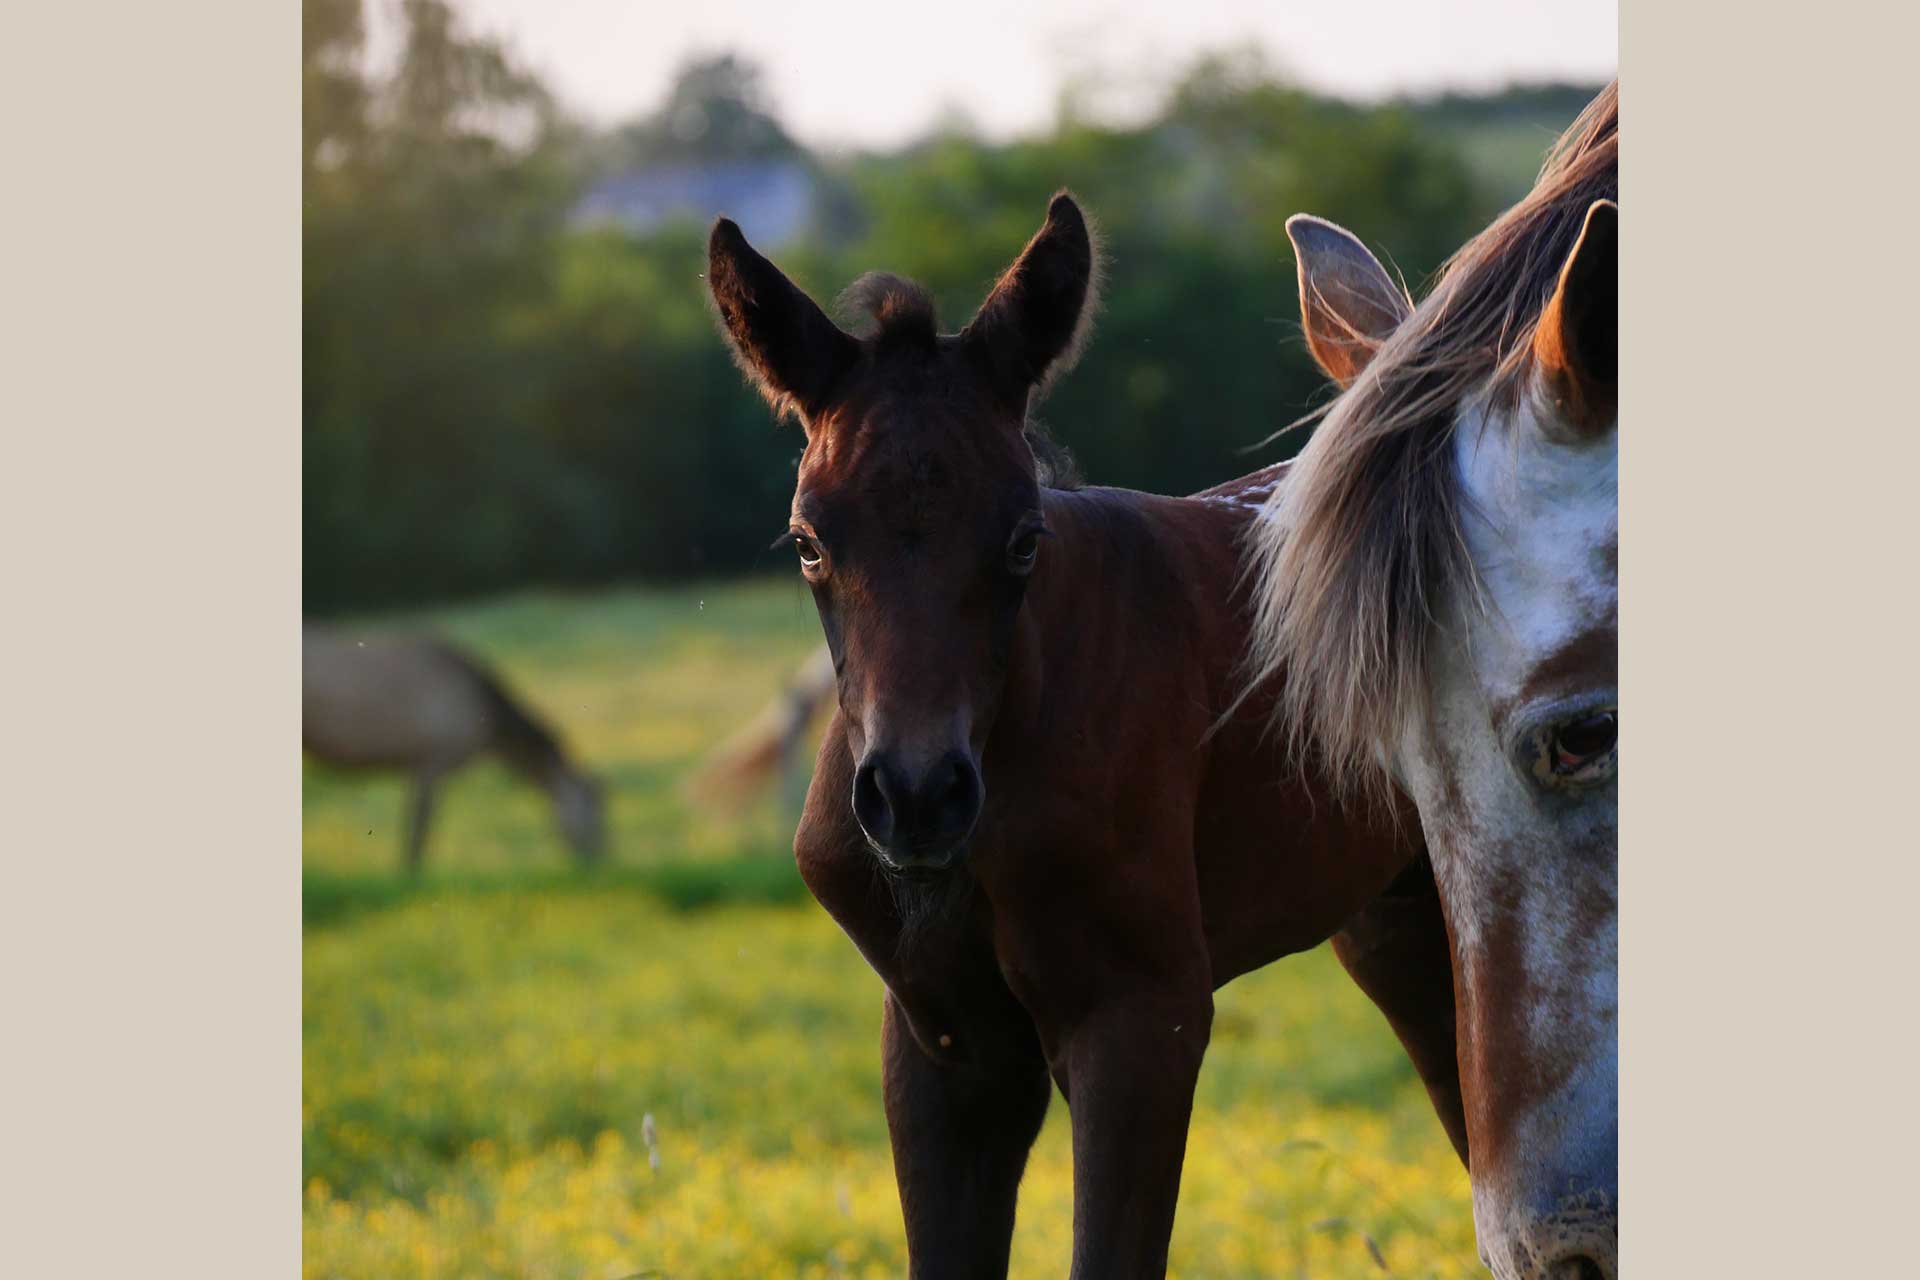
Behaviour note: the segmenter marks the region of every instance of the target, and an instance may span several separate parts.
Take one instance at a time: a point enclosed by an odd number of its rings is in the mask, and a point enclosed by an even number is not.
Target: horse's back
[[[312,755],[329,763],[350,767],[407,769],[446,769],[460,764],[487,746],[492,732],[488,710],[467,670],[438,641],[408,637],[355,637],[309,626],[303,636],[303,744]]]
[[[1128,779],[1124,790],[1191,813],[1193,864],[1216,975],[1220,982],[1326,940],[1359,908],[1380,892],[1420,849],[1417,821],[1406,809],[1340,798],[1314,758],[1302,759],[1272,723],[1275,686],[1242,691],[1252,614],[1243,561],[1244,537],[1289,469],[1282,462],[1182,499],[1109,489],[1095,495],[1108,508],[1123,508],[1140,524],[1137,538],[1109,567],[1129,576],[1111,598],[1136,603],[1130,658],[1114,658],[1086,679],[1108,689],[1115,669],[1143,670],[1155,677],[1152,685],[1128,681],[1136,696],[1118,703],[1106,696],[1102,734],[1107,741],[1127,740],[1127,724],[1146,725],[1198,769],[1166,769]],[[1115,610],[1103,632],[1126,631],[1129,613]],[[1171,777],[1192,790],[1179,795]]]

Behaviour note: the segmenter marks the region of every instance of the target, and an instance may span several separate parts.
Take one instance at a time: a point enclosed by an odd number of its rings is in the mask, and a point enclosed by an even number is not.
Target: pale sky
[[[1096,75],[1106,87],[1097,101],[1103,114],[1118,118],[1152,109],[1163,86],[1197,53],[1256,42],[1274,64],[1311,85],[1361,97],[1446,87],[1484,88],[1513,79],[1601,80],[1617,72],[1617,12],[1615,0],[1188,0],[954,0],[933,4],[875,0],[454,0],[472,29],[503,37],[574,112],[602,125],[649,111],[661,100],[675,67],[690,53],[741,52],[761,64],[781,119],[807,145],[887,146],[921,134],[945,109],[957,106],[991,137],[1043,130],[1053,121],[1060,88],[1069,78]],[[382,47],[391,0],[371,0],[376,57]]]

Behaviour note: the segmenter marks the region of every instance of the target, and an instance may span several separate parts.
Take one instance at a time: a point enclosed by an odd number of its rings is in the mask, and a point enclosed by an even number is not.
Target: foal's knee
[[[1196,1076],[1210,1040],[1214,1009],[1211,990],[1172,990],[1136,992],[1114,998],[1088,1015],[1074,1030],[1064,1047],[1065,1066],[1076,1075],[1114,1063],[1141,1077],[1189,1078]]]

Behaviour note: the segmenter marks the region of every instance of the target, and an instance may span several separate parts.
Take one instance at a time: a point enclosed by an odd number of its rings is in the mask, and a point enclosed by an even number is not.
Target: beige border
[[[1910,817],[1914,670],[1915,348],[1912,300],[1915,21],[1906,7],[1843,3],[1732,6],[1627,0],[1622,22],[1623,220],[1622,680],[1631,758],[1622,803],[1622,1259],[1627,1275],[1844,1277],[1907,1274],[1914,1187],[1916,842]]]
[[[6,213],[4,541],[8,552],[8,885],[0,900],[7,1009],[4,1271],[20,1275],[283,1275],[298,1267],[298,805],[294,673],[299,574],[297,16],[293,5],[23,9],[0,90],[15,143]],[[1911,260],[1912,32],[1891,30],[1890,7],[1828,3],[1799,10],[1801,28],[1766,27],[1760,9],[1626,0],[1622,43],[1626,225],[1623,675],[1634,759],[1623,812],[1623,1247],[1632,1276],[1899,1274],[1913,1176],[1915,843],[1904,815],[1913,732],[1913,462]]]
[[[7,991],[0,1071],[0,1274],[22,1277],[289,1276],[299,1268],[300,916],[296,657],[299,640],[299,6],[226,0],[213,5],[25,6],[9,14],[0,107],[7,138],[0,391],[0,540],[5,558],[5,887],[0,889],[0,972]]]

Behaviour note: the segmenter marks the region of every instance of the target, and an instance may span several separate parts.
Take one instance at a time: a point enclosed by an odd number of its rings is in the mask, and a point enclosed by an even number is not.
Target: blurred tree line
[[[1244,453],[1326,394],[1299,341],[1287,215],[1311,210],[1357,230],[1416,285],[1525,186],[1528,174],[1469,145],[1478,119],[1522,130],[1520,153],[1529,165],[1594,88],[1528,89],[1507,98],[1358,106],[1283,83],[1250,53],[1209,58],[1194,65],[1147,124],[1119,129],[1066,111],[1049,136],[989,144],[955,123],[894,154],[810,155],[783,129],[753,66],[728,56],[691,62],[656,113],[601,133],[575,124],[506,48],[465,31],[447,0],[403,0],[401,47],[389,66],[369,71],[363,0],[304,0],[304,524],[306,609],[314,613],[424,601],[533,583],[583,583],[735,573],[755,568],[784,514],[801,440],[743,386],[712,326],[702,275],[707,211],[636,233],[572,217],[587,187],[609,174],[691,165],[779,160],[803,167],[814,193],[807,227],[772,255],[823,303],[862,271],[884,267],[932,287],[947,328],[957,328],[1038,224],[1051,191],[1069,185],[1101,224],[1110,273],[1092,347],[1040,413],[1094,481],[1176,493],[1202,487],[1292,452],[1297,437]]]

